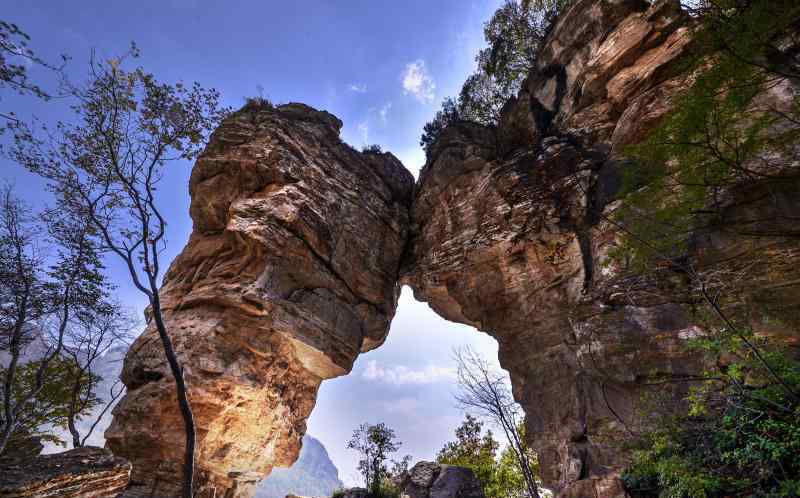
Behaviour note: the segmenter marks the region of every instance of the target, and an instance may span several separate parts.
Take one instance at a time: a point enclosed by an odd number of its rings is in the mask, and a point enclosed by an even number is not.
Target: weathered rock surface
[[[406,239],[413,178],[390,153],[359,153],[339,140],[340,121],[330,114],[299,104],[272,106],[252,104],[228,118],[212,136],[211,141],[193,169],[190,185],[193,232],[187,245],[168,270],[161,293],[166,323],[183,365],[197,427],[197,497],[252,496],[255,483],[275,466],[289,466],[297,458],[306,420],[312,410],[321,381],[349,372],[358,354],[382,344],[395,311],[398,294],[397,271]],[[146,492],[163,497],[179,495],[184,438],[173,385],[154,326],[150,326],[129,350],[121,376],[129,391],[114,411],[114,419],[106,434],[108,448],[134,462],[131,496]]]
[[[519,96],[506,105],[497,130],[466,123],[450,126],[433,146],[419,180],[413,208],[412,239],[402,268],[402,282],[413,287],[416,296],[448,320],[472,325],[499,340],[501,364],[510,372],[515,396],[525,409],[529,441],[539,453],[543,483],[564,497],[613,497],[625,495],[617,477],[627,458],[621,444],[639,429],[638,405],[651,384],[670,387],[676,403],[687,388],[687,380],[702,367],[685,349],[686,340],[701,333],[686,307],[687,280],[669,269],[650,275],[630,275],[607,257],[617,242],[616,227],[608,221],[619,188],[622,148],[643,138],[670,109],[670,97],[691,82],[693,75],[676,72],[682,56],[692,47],[691,21],[682,14],[678,0],[618,0],[612,1],[580,0],[558,20]],[[732,191],[719,226],[697,236],[695,257],[700,266],[735,260],[764,265],[762,289],[781,288],[783,303],[799,303],[797,272],[769,257],[772,249],[798,251],[791,220],[800,214],[800,198],[788,191],[768,196],[764,187],[753,184]],[[772,89],[771,99],[786,102],[785,89]],[[787,236],[779,239],[768,237],[776,223]]]
[[[163,297],[166,319],[185,368],[198,427],[199,496],[250,497],[256,481],[273,467],[292,464],[321,380],[348,373],[357,354],[381,345],[395,310],[399,278],[443,317],[486,331],[500,342],[500,363],[510,372],[515,396],[526,410],[529,442],[539,453],[543,483],[564,498],[610,498],[623,495],[618,476],[627,459],[621,444],[640,428],[637,405],[652,384],[667,385],[677,403],[701,363],[685,349],[686,340],[703,333],[687,308],[687,280],[668,266],[646,275],[633,273],[608,258],[619,237],[608,215],[617,207],[623,147],[642,139],[670,109],[671,98],[694,77],[675,70],[692,45],[692,21],[682,14],[678,0],[579,0],[556,22],[521,93],[506,105],[497,129],[466,123],[450,126],[433,146],[417,185],[391,154],[358,153],[338,140],[338,119],[296,103],[273,109],[251,105],[222,124],[196,165],[191,180],[193,235],[165,278]],[[693,260],[700,270],[742,262],[760,268],[748,298],[782,302],[787,309],[800,304],[798,253],[799,184],[781,191],[753,182],[732,188],[720,208],[720,224],[695,235]],[[133,344],[122,375],[129,390],[106,434],[111,448],[134,463],[132,496],[175,496],[179,491],[183,438],[171,380],[153,328]],[[793,94],[787,84],[775,84],[763,99],[779,106]],[[418,472],[433,476],[419,496],[433,497],[433,484],[452,471],[422,466]],[[753,316],[756,332],[773,327]]]
[[[6,462],[0,465],[0,498],[44,498],[48,497],[71,498],[95,498],[116,497],[125,489],[129,482],[131,471],[131,464],[122,458],[114,457],[108,450],[92,447],[84,447],[57,454],[42,455],[34,458],[11,463]]]
[[[411,468],[406,476],[397,484],[402,496],[410,498],[485,498],[479,482],[473,471],[467,468],[422,461],[418,463]]]

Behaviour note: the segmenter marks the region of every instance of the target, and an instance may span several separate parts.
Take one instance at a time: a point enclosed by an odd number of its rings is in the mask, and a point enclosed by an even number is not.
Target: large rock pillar
[[[276,466],[289,466],[297,458],[307,418],[312,411],[320,381],[348,373],[358,355],[383,343],[396,307],[398,265],[406,239],[413,178],[390,153],[361,153],[339,140],[340,121],[332,115],[297,103],[277,107],[253,102],[224,121],[193,168],[190,184],[193,231],[188,244],[167,272],[161,292],[165,321],[183,366],[197,427],[197,497],[249,496],[253,482]],[[152,323],[129,350],[121,377],[129,391],[115,409],[113,423],[106,433],[109,449],[133,462],[131,495],[178,496],[185,441],[173,383],[156,330]]]

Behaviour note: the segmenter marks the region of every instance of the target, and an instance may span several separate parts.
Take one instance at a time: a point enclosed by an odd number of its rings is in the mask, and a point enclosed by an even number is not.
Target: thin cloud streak
[[[401,365],[396,365],[388,367],[379,366],[376,360],[370,360],[362,375],[363,378],[367,380],[386,383],[399,386],[406,385],[411,385],[430,384],[443,381],[452,381],[456,379],[456,370],[451,367],[442,367],[431,365],[423,369],[414,369]]]
[[[432,103],[435,97],[436,84],[433,77],[428,73],[424,59],[419,59],[407,64],[402,76],[402,85],[404,90],[404,94],[413,96],[422,103]]]

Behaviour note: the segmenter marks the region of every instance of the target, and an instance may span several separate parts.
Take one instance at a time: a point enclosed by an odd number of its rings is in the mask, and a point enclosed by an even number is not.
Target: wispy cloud
[[[454,368],[431,365],[423,369],[414,369],[401,365],[397,365],[386,367],[380,365],[374,360],[370,360],[362,375],[364,379],[372,381],[388,383],[394,385],[408,385],[429,384],[441,381],[453,381],[456,377],[456,372]]]
[[[426,103],[430,103],[434,101],[436,85],[434,80],[427,70],[424,60],[419,59],[406,65],[405,69],[402,76],[402,82],[404,93],[412,95],[420,101]]]
[[[367,91],[367,85],[364,83],[359,84],[357,83],[352,83],[348,85],[348,89],[353,92],[360,93],[366,93]]]
[[[381,107],[378,111],[381,121],[383,125],[386,125],[388,121],[388,114],[392,106],[392,102],[387,102],[386,104]]]
[[[362,121],[364,122],[359,123],[357,128],[362,139],[363,145],[369,145],[369,126],[367,121]]]

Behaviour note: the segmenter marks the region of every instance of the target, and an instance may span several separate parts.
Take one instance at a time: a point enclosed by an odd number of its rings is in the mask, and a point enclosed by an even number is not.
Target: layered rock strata
[[[107,498],[116,497],[127,487],[131,472],[131,464],[124,459],[113,456],[109,450],[92,447],[84,447],[58,454],[42,455],[16,462],[3,462],[0,466],[0,498],[38,498],[49,497],[72,498]]]
[[[687,340],[704,332],[689,309],[691,283],[670,265],[639,275],[609,257],[620,239],[612,214],[617,209],[624,147],[644,138],[671,108],[671,98],[692,82],[693,74],[680,73],[681,59],[692,49],[692,21],[684,15],[677,0],[579,0],[556,21],[520,94],[505,106],[497,128],[461,123],[449,127],[431,148],[415,190],[409,173],[390,154],[358,153],[338,140],[339,120],[296,103],[276,108],[254,103],[222,124],[194,169],[191,180],[193,235],[165,278],[163,297],[166,320],[184,366],[198,426],[199,496],[249,496],[256,481],[273,467],[292,464],[321,380],[347,373],[358,353],[381,345],[395,309],[399,279],[446,319],[471,325],[498,339],[501,364],[510,372],[515,396],[526,411],[529,442],[538,451],[543,482],[563,497],[614,497],[624,495],[618,476],[627,459],[622,443],[640,430],[639,403],[655,385],[678,403],[702,363],[686,349]],[[800,219],[797,184],[780,188],[755,182],[733,187],[718,207],[720,223],[693,235],[692,253],[685,256],[701,271],[746,263],[753,275],[748,296],[776,315],[800,305],[796,219]],[[130,391],[118,407],[107,435],[110,448],[134,462],[132,496],[177,496],[184,439],[172,385],[155,331],[150,327],[129,352],[122,377]],[[790,103],[796,91],[785,81],[771,86],[761,100],[777,107]],[[773,321],[752,317],[756,332],[783,333]]]
[[[192,232],[189,242],[167,271],[161,293],[165,322],[182,363],[197,427],[197,497],[252,496],[255,483],[275,466],[289,466],[295,461],[320,382],[349,372],[358,354],[382,344],[395,311],[398,296],[397,271],[405,241],[414,179],[390,153],[360,153],[338,139],[342,123],[332,115],[297,103],[274,107],[255,101],[224,121],[195,165],[190,181]],[[106,433],[108,447],[134,464],[130,496],[179,496],[184,437],[172,381],[154,325],[150,325],[131,347],[121,376],[129,391],[114,410],[114,421]]]
[[[702,364],[686,350],[687,340],[703,332],[690,314],[687,277],[668,268],[646,275],[634,274],[608,257],[618,242],[618,228],[611,216],[618,203],[624,147],[645,137],[671,108],[671,97],[691,83],[693,75],[677,71],[692,42],[692,21],[682,13],[679,1],[580,0],[561,16],[546,39],[536,64],[518,97],[507,104],[496,129],[465,123],[450,126],[431,148],[418,183],[412,214],[412,238],[402,272],[402,282],[443,317],[489,333],[498,340],[501,365],[510,372],[515,396],[526,411],[529,442],[538,452],[543,483],[563,497],[624,497],[618,476],[627,459],[622,443],[640,431],[641,400],[656,386],[677,404]],[[780,289],[787,309],[799,303],[798,272],[785,262],[797,257],[796,227],[791,224],[800,211],[795,186],[778,192],[766,185],[752,184],[731,190],[729,199],[720,208],[722,224],[696,236],[693,258],[700,268],[735,261],[757,262],[763,267],[761,289]],[[791,105],[793,90],[784,82],[770,89],[764,99]],[[782,251],[783,257],[770,257],[772,250]]]

